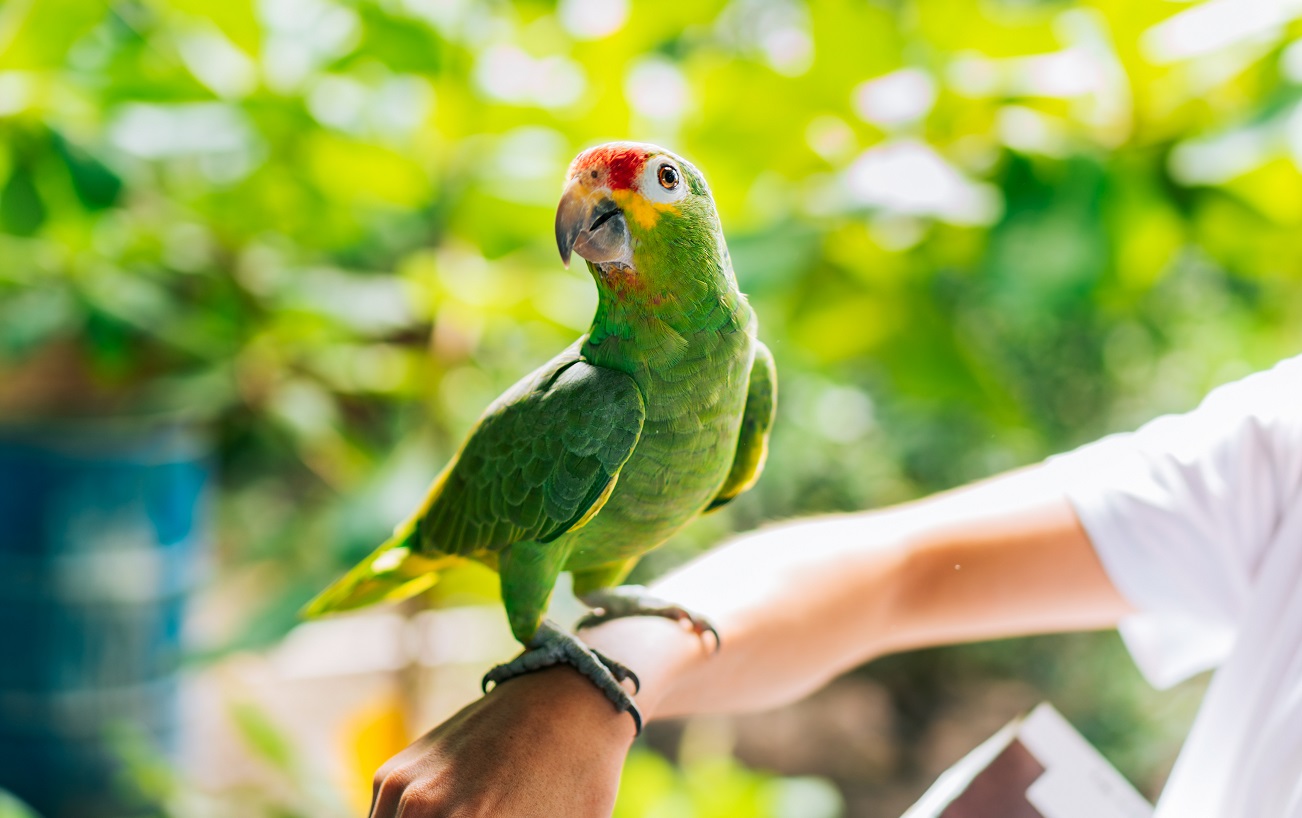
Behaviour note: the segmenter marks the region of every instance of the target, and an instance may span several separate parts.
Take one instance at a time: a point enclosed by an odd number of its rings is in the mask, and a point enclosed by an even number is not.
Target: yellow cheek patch
[[[626,216],[635,220],[642,229],[647,230],[654,228],[659,219],[661,214],[668,213],[679,215],[679,209],[671,203],[657,203],[632,190],[616,190],[611,192],[612,199],[619,206]]]

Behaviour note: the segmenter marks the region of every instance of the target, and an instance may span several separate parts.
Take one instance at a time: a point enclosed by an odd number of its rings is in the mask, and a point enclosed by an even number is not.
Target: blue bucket
[[[146,740],[165,756],[175,752],[178,728],[178,680],[186,599],[201,576],[206,550],[206,509],[211,470],[195,434],[173,425],[102,422],[36,426],[0,426],[0,659],[0,788],[13,792],[47,818],[130,815],[146,812],[149,804],[133,790],[115,751],[117,735],[126,730]]]

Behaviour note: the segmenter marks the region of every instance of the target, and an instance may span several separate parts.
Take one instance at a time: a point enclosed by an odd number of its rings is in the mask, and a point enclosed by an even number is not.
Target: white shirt
[[[1302,356],[1214,391],[1189,414],[1159,418],[1132,434],[1115,435],[1050,461],[1065,473],[1067,492],[1116,588],[1141,612],[1123,623],[1120,630],[1139,667],[1153,684],[1164,688],[1206,668],[1217,667],[1204,702],[1157,807],[1157,818],[1302,818]]]

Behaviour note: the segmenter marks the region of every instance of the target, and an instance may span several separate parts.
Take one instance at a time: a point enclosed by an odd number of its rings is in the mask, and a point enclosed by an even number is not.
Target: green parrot
[[[376,551],[307,605],[305,615],[314,616],[405,598],[433,586],[441,570],[463,559],[477,560],[497,570],[509,625],[525,652],[485,676],[484,688],[546,666],[567,662],[593,681],[621,712],[629,712],[641,730],[641,716],[621,682],[637,679],[628,669],[588,648],[578,638],[543,618],[560,571],[570,571],[576,596],[593,609],[578,628],[625,616],[656,615],[687,623],[699,635],[717,633],[705,619],[633,586],[619,586],[639,559],[699,515],[724,505],[754,484],[763,467],[776,404],[776,373],[770,351],[756,338],[757,320],[737,285],[711,192],[699,171],[680,157],[653,145],[618,141],[583,151],[570,166],[556,217],[556,241],[566,267],[573,252],[586,260],[600,297],[589,332],[503,394],[485,411],[460,450],[433,483],[423,504]]]

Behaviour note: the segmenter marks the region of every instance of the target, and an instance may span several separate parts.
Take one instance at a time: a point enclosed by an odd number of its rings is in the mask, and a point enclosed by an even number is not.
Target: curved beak
[[[555,230],[558,249],[564,265],[568,268],[572,252],[594,263],[614,260],[624,255],[628,242],[628,234],[623,214],[604,188],[588,188],[580,177],[568,183],[562,195],[556,215]]]

